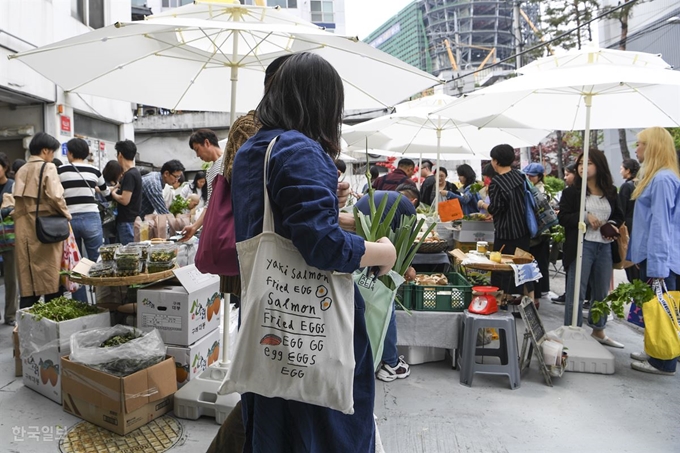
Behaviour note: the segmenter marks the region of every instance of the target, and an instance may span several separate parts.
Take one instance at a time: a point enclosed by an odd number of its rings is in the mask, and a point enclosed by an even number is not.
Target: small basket
[[[524,257],[513,257],[512,260],[514,264],[519,265],[528,264],[532,262],[533,260],[532,258]]]
[[[423,242],[418,250],[418,253],[438,253],[447,250],[448,246],[448,242],[446,240],[442,240],[437,242]]]

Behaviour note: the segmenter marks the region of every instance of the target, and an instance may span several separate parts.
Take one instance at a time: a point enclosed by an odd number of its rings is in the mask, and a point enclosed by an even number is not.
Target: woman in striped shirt
[[[95,167],[84,162],[90,154],[89,145],[83,139],[73,138],[67,144],[67,156],[69,163],[57,168],[61,183],[64,189],[64,197],[69,211],[72,216],[71,224],[81,255],[93,261],[97,261],[99,254],[98,249],[103,243],[103,235],[98,203],[95,198],[96,187],[105,197],[109,197],[109,190],[100,171]],[[84,243],[86,253],[83,253],[82,243]]]
[[[504,253],[513,255],[518,248],[528,252],[530,244],[530,233],[527,225],[525,213],[525,175],[511,167],[515,159],[514,149],[509,145],[503,144],[494,147],[491,151],[492,164],[496,174],[491,181],[488,192],[490,200],[488,204],[481,199],[478,203],[479,210],[486,210],[493,216],[494,228],[494,250],[498,251],[502,248]],[[492,274],[491,284],[498,287],[507,294],[523,294],[533,297],[533,283],[525,283],[522,288],[515,287],[513,274],[496,272]]]

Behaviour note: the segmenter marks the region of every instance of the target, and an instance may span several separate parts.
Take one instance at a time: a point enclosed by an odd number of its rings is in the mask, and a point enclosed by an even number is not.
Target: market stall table
[[[459,342],[459,332],[464,312],[428,312],[411,310],[410,313],[400,310],[396,310],[397,330],[397,346],[430,347],[447,349],[451,350],[452,359],[452,367],[456,368],[456,359]]]

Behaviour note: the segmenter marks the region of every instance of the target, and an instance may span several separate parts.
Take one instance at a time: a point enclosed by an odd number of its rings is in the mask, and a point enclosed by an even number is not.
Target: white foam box
[[[210,274],[202,274],[193,264],[175,270],[174,273],[182,286],[160,284],[147,288],[138,290],[137,317],[137,327],[144,330],[157,329],[165,343],[181,346],[190,346],[220,326],[220,314],[223,302],[219,289],[219,276]]]
[[[442,348],[413,346],[397,346],[398,354],[404,356],[404,360],[410,365],[415,365],[430,362],[444,361],[446,349]]]
[[[180,388],[198,375],[209,366],[220,360],[221,347],[221,338],[220,329],[215,329],[212,332],[190,346],[181,346],[166,344],[167,348],[167,354],[173,357],[175,361],[177,383],[177,387]]]
[[[492,221],[467,221],[463,220],[460,225],[460,230],[457,229],[453,231],[453,240],[460,242],[469,242],[486,241],[490,243],[494,243],[494,225]]]
[[[100,313],[65,321],[57,322],[44,318],[37,321],[28,309],[22,309],[17,312],[17,318],[24,385],[34,390],[59,404],[62,404],[61,377],[61,368],[60,357],[70,354],[70,338],[73,333],[92,328],[111,327],[111,316],[108,310],[103,309]]]

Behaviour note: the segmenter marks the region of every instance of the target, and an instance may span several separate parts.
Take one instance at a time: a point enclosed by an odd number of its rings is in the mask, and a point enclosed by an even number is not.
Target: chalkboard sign
[[[536,344],[540,343],[545,335],[545,330],[535,305],[531,299],[527,297],[524,297],[520,306],[521,315],[525,322],[527,328],[531,334]]]

